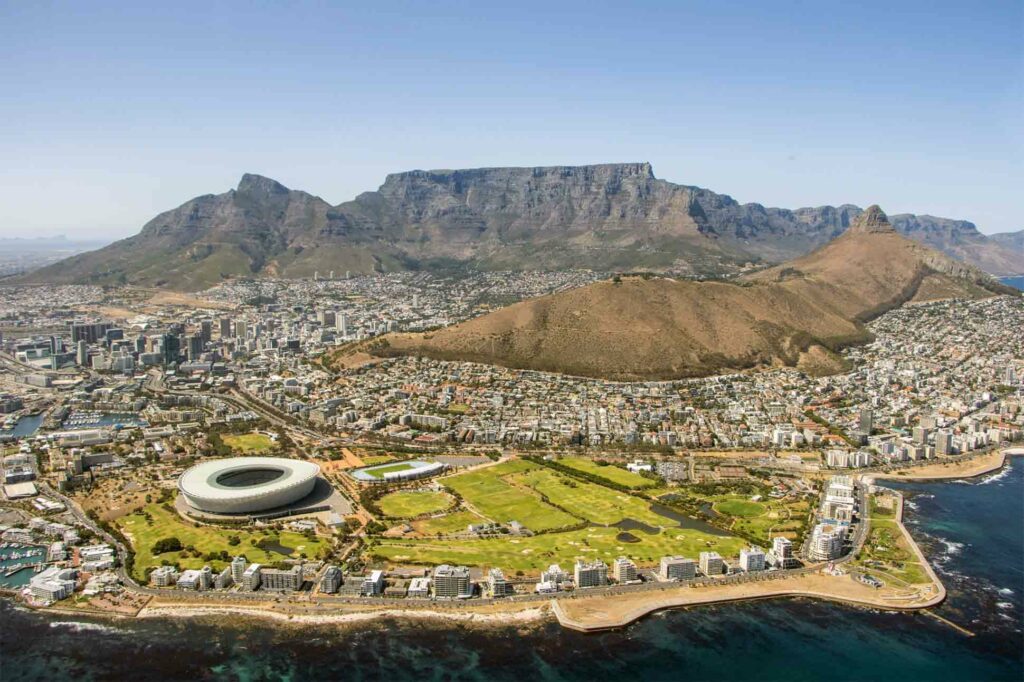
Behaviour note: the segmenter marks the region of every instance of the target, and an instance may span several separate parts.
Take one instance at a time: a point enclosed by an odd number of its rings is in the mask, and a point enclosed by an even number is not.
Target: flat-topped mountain
[[[552,269],[582,267],[603,270],[649,270],[711,275],[733,272],[744,262],[776,263],[806,253],[840,235],[862,211],[851,205],[790,210],[738,203],[725,195],[656,178],[647,162],[585,166],[416,171],[388,175],[382,187],[337,206],[259,175],[244,174],[236,190],[198,197],[149,221],[138,234],[94,252],[82,254],[22,277],[22,281],[124,283],[196,290],[230,277],[263,275],[297,277],[333,271],[373,272],[459,265],[485,269]],[[985,238],[970,222],[905,214],[892,220],[898,231],[997,274],[1024,273],[1024,253]]]
[[[654,277],[612,280],[515,304],[478,318],[431,333],[390,335],[355,349],[382,356],[415,355],[622,380],[652,380],[696,376],[759,366],[793,365],[812,373],[837,372],[843,364],[835,349],[871,338],[862,322],[906,302],[951,298],[980,298],[1007,291],[986,274],[898,234],[877,205],[863,212],[840,237],[805,257],[735,282],[701,282]]]

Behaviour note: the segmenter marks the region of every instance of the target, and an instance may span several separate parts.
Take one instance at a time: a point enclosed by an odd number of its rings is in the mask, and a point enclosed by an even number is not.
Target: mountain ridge
[[[310,277],[314,272],[404,270],[456,265],[487,269],[553,269],[584,266],[597,270],[650,270],[704,276],[738,272],[745,262],[775,264],[805,253],[839,236],[862,211],[854,205],[807,207],[794,210],[739,203],[728,195],[656,178],[649,162],[590,165],[415,171],[388,174],[380,188],[333,206],[323,199],[257,174],[245,173],[234,190],[196,197],[153,218],[134,236],[26,275],[23,281],[123,283],[196,290],[230,277],[275,276]],[[987,239],[971,222],[906,214],[892,217],[898,230],[998,274],[1024,273],[1024,253]]]

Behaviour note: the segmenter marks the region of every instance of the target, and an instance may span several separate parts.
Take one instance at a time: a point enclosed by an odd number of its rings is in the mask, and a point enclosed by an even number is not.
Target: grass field
[[[538,467],[532,470],[512,476],[511,480],[527,486],[545,496],[554,504],[581,519],[604,525],[614,524],[628,518],[655,527],[677,525],[669,519],[650,511],[650,501],[599,485],[579,480],[547,468]]]
[[[853,563],[858,568],[886,582],[900,584],[928,583],[929,578],[897,524],[894,509],[882,507],[877,504],[876,499],[872,497],[870,505],[871,511],[870,532],[862,550]]]
[[[735,499],[731,498],[719,501],[714,504],[715,511],[730,516],[745,518],[751,518],[760,516],[766,513],[768,509],[767,505],[754,501],[746,499]]]
[[[389,466],[385,466],[375,469],[364,469],[363,472],[367,475],[377,479],[381,479],[388,473],[408,470],[414,468],[412,464],[402,462]]]
[[[683,487],[668,494],[687,497],[690,503],[696,502],[702,505],[710,505],[714,511],[723,517],[722,521],[733,531],[757,538],[758,542],[769,544],[772,537],[779,536],[795,539],[806,529],[810,503],[805,499],[793,497],[778,499],[767,497],[759,501],[752,500],[750,494],[733,492],[711,495],[701,495]],[[723,525],[717,521],[715,525]]]
[[[209,563],[216,573],[228,564],[220,560],[207,561],[204,557],[182,556],[183,552],[170,552],[154,556],[150,550],[158,540],[176,536],[185,547],[192,546],[203,555],[212,552],[226,551],[231,557],[242,553],[251,561],[270,563],[289,558],[297,558],[302,554],[314,559],[325,544],[321,539],[310,540],[301,534],[289,532],[273,533],[193,525],[157,503],[151,503],[138,512],[125,516],[117,520],[116,524],[130,540],[136,555],[134,569],[135,578],[143,581],[146,568],[160,565],[165,560],[180,564],[182,568],[200,568]],[[252,541],[259,541],[277,537],[279,545],[293,550],[290,554],[282,554],[275,551],[266,551],[253,545]],[[229,545],[229,538],[237,535],[242,541],[236,546]],[[144,513],[148,513],[152,519],[152,523],[146,519]]]
[[[724,556],[735,556],[746,543],[740,538],[708,535],[695,530],[669,529],[654,535],[636,532],[639,542],[623,542],[618,539],[619,529],[613,528],[593,527],[581,530],[537,535],[532,537],[505,537],[492,539],[452,540],[382,540],[368,552],[372,557],[394,564],[412,564],[435,565],[443,563],[485,567],[497,566],[509,571],[537,572],[556,562],[569,569],[576,558],[599,559],[609,562],[620,556],[627,556],[642,565],[655,565],[664,555],[679,554],[696,558],[700,551],[717,551]]]
[[[254,432],[246,434],[223,434],[220,439],[233,450],[247,454],[261,454],[272,450],[275,446],[274,441],[269,437],[263,434]]]
[[[439,517],[413,521],[412,526],[417,532],[425,536],[457,534],[466,532],[469,525],[482,523],[486,520],[474,513],[464,510],[459,510]]]
[[[655,487],[657,482],[614,465],[600,465],[589,459],[573,457],[564,457],[557,462],[571,468],[606,479],[614,483],[634,489]]]
[[[539,465],[522,460],[514,460],[441,479],[442,483],[458,493],[470,507],[494,522],[505,523],[515,520],[534,531],[548,530],[570,526],[579,523],[578,519],[542,501],[539,495],[525,486],[513,484],[512,475],[540,469]]]
[[[424,491],[401,491],[388,494],[377,500],[377,505],[386,516],[397,518],[412,518],[424,514],[444,510],[453,504],[454,500],[451,495],[442,492]]]

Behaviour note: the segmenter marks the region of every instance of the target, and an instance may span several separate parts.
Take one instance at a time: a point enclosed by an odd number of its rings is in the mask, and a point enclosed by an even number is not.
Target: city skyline
[[[514,13],[449,5],[376,9],[307,7],[251,10],[228,4],[190,12],[149,8],[5,7],[2,12],[6,63],[0,79],[11,96],[2,106],[8,123],[0,151],[7,159],[0,191],[0,237],[59,235],[110,240],[133,235],[146,221],[196,195],[226,191],[245,172],[261,173],[336,204],[378,187],[387,173],[413,169],[561,165],[649,160],[660,178],[728,193],[738,201],[783,207],[881,203],[889,210],[971,220],[985,233],[1021,230],[1014,189],[1024,181],[1021,159],[1021,5],[997,2],[980,8],[910,3],[809,12],[795,3],[777,7],[648,4],[638,8],[522,7]]]

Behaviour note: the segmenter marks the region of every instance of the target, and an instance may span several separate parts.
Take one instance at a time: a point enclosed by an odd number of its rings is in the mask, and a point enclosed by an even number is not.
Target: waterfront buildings
[[[798,560],[794,557],[792,542],[787,538],[778,536],[773,539],[772,548],[766,556],[766,564],[771,567],[781,569],[786,569],[793,568],[798,564]]]
[[[174,566],[159,566],[153,570],[150,576],[151,581],[155,587],[165,588],[170,587],[176,584],[180,574]]]
[[[261,586],[261,578],[262,568],[260,564],[256,563],[252,563],[246,567],[242,575],[242,579],[241,584],[243,589],[247,591],[255,591]]]
[[[488,574],[488,591],[492,597],[502,597],[514,595],[514,588],[512,584],[506,580],[504,573],[498,568],[491,568]]]
[[[293,591],[300,589],[303,583],[303,569],[301,565],[295,565],[290,570],[270,569],[262,569],[261,573],[260,590],[270,590]]]
[[[638,580],[638,573],[636,564],[631,560],[625,557],[618,557],[613,564],[613,576],[616,581],[620,583],[626,583]]]
[[[820,523],[814,527],[811,537],[808,556],[815,561],[827,561],[841,557],[845,535],[844,527],[825,523]]]
[[[755,572],[765,570],[766,564],[766,556],[763,550],[759,547],[755,546],[742,549],[739,556],[739,567],[745,572]]]
[[[586,588],[608,585],[608,569],[606,564],[598,560],[591,562],[586,562],[582,560],[576,560],[574,567],[574,580],[576,588]]]
[[[717,552],[705,551],[700,553],[699,558],[699,564],[701,572],[707,576],[718,576],[725,572],[725,565],[721,556]]]
[[[667,556],[660,559],[659,576],[664,581],[674,580],[689,580],[695,578],[697,566],[695,561],[681,556]]]
[[[384,590],[384,572],[380,570],[374,570],[369,575],[364,577],[361,586],[361,594],[365,596],[376,596],[382,594]]]
[[[331,594],[338,592],[342,583],[342,571],[340,567],[331,565],[327,567],[321,578],[320,585],[320,592]]]
[[[456,567],[448,565],[441,565],[434,569],[433,577],[434,597],[439,598],[457,598],[462,599],[471,597],[473,593],[468,567]]]
[[[71,596],[75,589],[77,572],[73,569],[56,566],[51,566],[30,578],[29,588],[33,597],[44,602],[55,602]]]

